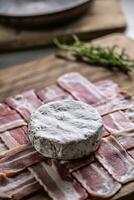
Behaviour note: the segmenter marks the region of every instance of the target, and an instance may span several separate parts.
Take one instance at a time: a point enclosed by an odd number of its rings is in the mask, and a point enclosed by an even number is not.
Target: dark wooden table
[[[43,48],[34,50],[21,51],[17,51],[9,53],[1,53],[0,56],[0,68],[5,68],[13,65],[20,64],[24,63],[28,61],[37,59],[56,51],[56,48],[52,47],[47,48],[48,47]],[[134,6],[134,1],[132,0],[119,0],[122,7],[124,13],[126,17],[126,19],[128,26],[127,30],[125,32],[126,35],[132,38],[134,38],[134,14],[133,10]]]

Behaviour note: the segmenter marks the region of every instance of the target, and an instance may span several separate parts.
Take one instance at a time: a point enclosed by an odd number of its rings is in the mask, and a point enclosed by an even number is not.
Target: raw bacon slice
[[[41,101],[38,99],[34,91],[35,90],[31,90],[27,91],[22,93],[23,94],[17,95],[14,97],[9,97],[6,99],[6,103],[12,108],[16,110],[16,111],[20,113],[21,116],[27,121],[28,121],[30,116],[32,112],[36,110],[40,105],[42,105]]]
[[[133,106],[129,108],[125,111],[125,115],[127,115],[130,120],[130,121],[134,122],[134,106]]]
[[[7,115],[9,111],[10,111],[12,110],[8,107],[9,106],[3,103],[0,103],[0,115]]]
[[[2,140],[6,145],[7,147],[11,149],[15,147],[20,145],[29,143],[28,130],[27,126],[22,126],[22,127],[10,130],[11,131],[7,131],[3,133],[0,135]]]
[[[102,137],[106,137],[110,135],[111,133],[105,130],[105,127],[102,133]]]
[[[134,162],[131,158],[126,152],[124,148],[119,145],[115,139],[111,136],[103,138],[102,137],[102,141],[100,147],[96,153],[95,152],[95,156],[98,160],[108,172],[112,175],[114,179],[123,184],[128,182],[134,180]]]
[[[127,151],[130,156],[134,159],[134,148],[132,149],[131,149]]]
[[[112,196],[116,193],[118,192],[121,187],[121,184],[115,181],[103,167],[97,162],[94,162],[89,165],[82,168],[77,171],[73,172],[73,175],[81,184],[88,192],[91,196],[98,197],[107,198]]]
[[[13,138],[20,144],[25,144],[29,143],[28,131],[28,127],[27,126],[23,126],[21,127],[16,129],[10,130],[10,133]]]
[[[4,154],[6,154],[8,149],[6,147],[2,141],[1,140],[0,138],[0,159],[6,155]]]
[[[45,103],[52,101],[57,100],[65,99],[70,97],[71,99],[71,97],[68,93],[63,90],[57,85],[56,84],[51,86],[50,86],[45,89],[40,89],[42,90],[37,91],[37,96]]]
[[[40,154],[30,145],[21,145],[23,146],[16,147],[16,148],[8,152],[5,157],[0,160],[0,173],[5,174],[7,176],[11,176],[27,168],[28,167],[41,161],[44,160],[44,157]]]
[[[4,144],[1,140],[0,138],[0,153],[7,150],[6,146]]]
[[[2,140],[5,144],[5,145],[11,149],[15,147],[20,146],[20,145],[11,135],[9,131],[5,131],[7,132],[2,133],[0,136]]]
[[[58,80],[58,84],[64,89],[70,93],[75,99],[83,101],[89,104],[96,104],[105,100],[106,99],[102,92],[94,85],[78,73],[74,73],[76,72],[72,73],[69,73],[61,76]]]
[[[4,109],[1,113],[0,111],[0,132],[2,132],[15,128],[25,125],[26,125],[26,122],[22,119],[18,113],[15,112],[17,111],[11,110],[7,110],[7,108],[4,112]]]
[[[37,191],[41,190],[42,188],[34,178],[30,172],[26,171],[22,172],[22,173],[10,178],[3,175],[0,175],[0,198],[5,198],[18,200],[28,196],[29,195],[35,193]]]
[[[123,147],[127,150],[134,148],[134,131],[129,131],[127,132],[128,131],[124,132],[116,134],[117,133],[113,134],[112,134]]]
[[[110,132],[115,133],[127,131],[134,130],[134,125],[125,114],[121,111],[117,112],[111,113],[110,114],[103,116],[104,127]]]
[[[100,80],[102,81],[98,81],[93,84],[108,98],[115,98],[120,91],[120,90],[117,84],[111,80]]]
[[[71,161],[60,161],[61,164],[70,172],[76,171],[77,170],[84,166],[88,165],[94,161],[94,157],[92,153],[91,155],[85,158],[72,160],[73,161],[69,160]]]
[[[32,176],[30,172],[28,170],[25,177],[25,173],[21,172],[19,176],[14,176],[18,178],[8,178],[4,175],[2,176],[7,178],[4,180],[8,181],[5,183],[5,187],[3,192],[0,191],[0,197],[7,198],[12,198],[17,200],[25,197],[29,195],[34,193],[34,192],[38,191],[42,188],[38,182],[33,178],[32,178],[30,182],[28,182],[26,181],[30,179],[28,177]],[[16,129],[11,131],[13,135],[9,134],[10,135],[5,135],[5,133],[9,133],[10,132],[5,132],[4,134],[4,138],[2,136],[2,138],[5,142],[5,143],[9,149],[15,148],[16,147],[21,145],[19,144],[23,141],[20,140],[22,137],[21,135],[18,135],[18,133],[23,133],[28,134],[26,125],[25,127],[20,128],[19,131],[16,132]],[[14,152],[15,150],[10,151],[10,150],[8,151],[4,151],[3,155],[0,154],[1,157],[3,157],[7,155],[12,154],[11,152]],[[21,175],[24,179],[24,186],[22,185],[23,181],[22,180],[18,181],[21,177]],[[15,138],[19,139],[18,140],[18,143],[13,137],[15,133]],[[8,188],[10,192],[6,192],[6,190],[5,189]],[[13,184],[14,189],[13,191],[12,186]],[[3,134],[0,135],[3,136]],[[0,175],[1,177],[2,175],[2,174]],[[3,193],[4,191],[6,193]],[[9,180],[9,185],[8,183]],[[15,187],[18,186],[17,188]],[[26,141],[24,138],[24,140]],[[24,191],[25,189],[25,193]],[[16,135],[17,134],[17,137]],[[6,184],[7,183],[7,186]]]
[[[45,162],[45,161],[37,165],[31,166],[33,167],[29,169],[34,176],[48,193],[50,197],[54,200],[83,200],[87,198],[87,194],[86,192],[77,181],[70,176],[60,164],[58,161],[52,161],[52,160],[48,163]]]
[[[131,105],[134,105],[134,101],[130,96],[126,95],[122,96],[124,95],[120,94],[118,95],[113,99],[111,99],[106,102],[102,104],[97,105],[95,106],[98,111],[100,114],[102,116],[107,114],[110,113],[121,110],[125,110],[133,106]]]

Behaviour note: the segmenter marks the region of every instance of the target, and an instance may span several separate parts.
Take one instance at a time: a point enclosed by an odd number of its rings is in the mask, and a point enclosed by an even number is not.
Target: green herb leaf
[[[61,49],[67,51],[71,51],[77,59],[85,62],[85,61],[95,65],[103,66],[108,69],[113,70],[118,70],[126,74],[127,74],[130,72],[134,71],[134,61],[128,58],[130,57],[126,54],[124,49],[121,50],[121,53],[117,53],[116,48],[118,48],[119,47],[115,45],[111,47],[96,47],[81,41],[76,35],[73,36],[74,39],[74,43],[70,45],[66,44],[62,44],[57,40],[59,39],[54,39],[54,43]]]

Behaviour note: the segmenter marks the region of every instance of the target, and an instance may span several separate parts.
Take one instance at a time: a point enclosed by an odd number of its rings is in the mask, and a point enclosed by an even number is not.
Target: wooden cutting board
[[[85,64],[80,63],[66,60],[58,58],[54,55],[52,55],[45,58],[24,64],[0,70],[0,101],[3,101],[7,96],[16,94],[20,93],[25,90],[32,88],[38,88],[45,87],[55,82],[58,77],[62,74],[68,72],[76,71],[81,73],[91,81],[95,81],[105,79],[111,79],[119,84],[123,88],[131,94],[134,95],[134,75],[131,74],[131,78],[123,74],[119,73],[115,73],[105,69],[101,67],[92,66]],[[130,57],[134,58],[134,41],[126,37],[121,34],[113,34],[93,41],[94,44],[109,46],[115,44],[122,48],[126,48],[127,52],[129,53]],[[123,187],[111,200],[123,199],[125,200],[134,199],[134,182],[131,182]],[[36,195],[34,195],[27,200],[48,200],[50,199],[45,192],[40,192]]]
[[[72,34],[78,34],[81,38],[86,39],[96,38],[96,37],[110,33],[115,32],[119,32],[124,30],[126,26],[126,23],[120,7],[120,2],[116,0],[94,0],[92,5],[87,14],[78,19],[74,20],[70,23],[64,25],[53,29],[46,29],[46,27],[45,27],[41,30],[35,30],[29,31],[6,27],[0,25],[0,51],[12,50],[17,49],[22,49],[27,48],[47,45],[51,43],[52,43],[52,41],[53,37],[57,37],[61,38],[65,40],[70,38]]]

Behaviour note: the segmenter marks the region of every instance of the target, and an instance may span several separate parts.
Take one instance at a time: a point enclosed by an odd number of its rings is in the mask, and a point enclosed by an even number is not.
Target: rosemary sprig
[[[54,43],[61,49],[67,51],[71,51],[77,59],[88,62],[91,64],[102,66],[103,66],[111,70],[118,70],[124,73],[128,74],[128,73],[133,71],[134,69],[134,61],[130,59],[128,55],[126,54],[124,49],[120,51],[122,52],[121,53],[117,53],[116,48],[119,46],[105,47],[96,47],[88,44],[79,40],[80,39],[76,36],[73,36],[74,40],[74,43],[70,45],[65,44],[61,44],[58,40],[59,39],[54,39]]]

